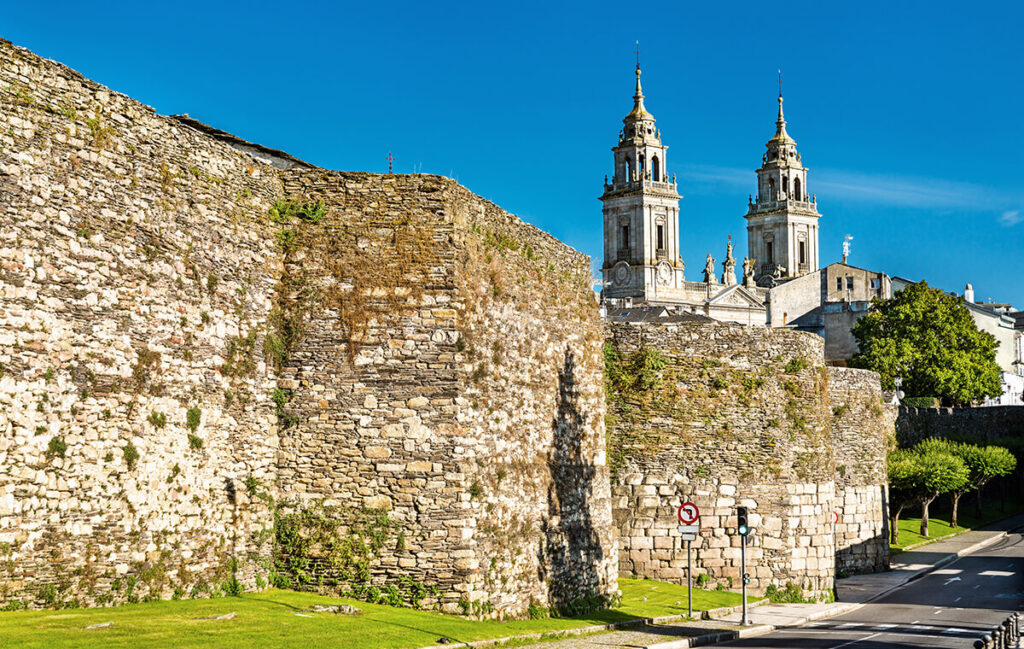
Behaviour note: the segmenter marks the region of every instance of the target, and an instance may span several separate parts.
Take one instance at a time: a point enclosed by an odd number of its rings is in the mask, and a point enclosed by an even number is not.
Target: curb
[[[781,625],[760,624],[734,630],[725,630],[687,638],[645,645],[642,649],[683,649],[691,647],[707,646],[723,642],[760,636],[785,628],[800,626],[809,622],[850,612],[861,607],[860,603],[837,603],[828,609],[813,613],[798,619],[792,623]]]
[[[483,649],[512,641],[518,642],[528,640],[546,641],[627,629],[637,626],[656,626],[686,620],[687,615],[676,615],[642,618],[618,622],[559,630],[517,635],[466,642],[427,646],[418,649],[455,649],[460,648]],[[726,616],[741,610],[743,605],[696,611],[695,619],[708,620]],[[770,603],[766,598],[748,604],[748,609],[757,607]],[[691,645],[669,643],[670,647],[687,647]],[[737,633],[732,631],[719,632],[720,633]]]

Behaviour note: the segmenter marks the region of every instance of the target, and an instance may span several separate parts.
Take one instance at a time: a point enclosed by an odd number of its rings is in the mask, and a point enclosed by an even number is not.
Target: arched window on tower
[[[768,185],[768,202],[776,200],[776,191],[775,182],[774,178],[769,178]]]
[[[652,179],[656,182],[660,182],[660,169],[659,160],[657,156],[652,157]]]
[[[804,198],[801,192],[801,183],[799,178],[794,178],[794,191],[795,199],[803,202]]]
[[[646,179],[645,172],[646,167],[645,162],[645,158],[641,155],[638,160],[639,176],[641,180]]]
[[[788,198],[788,177],[783,176],[781,180],[781,198],[784,200]]]
[[[626,174],[625,181],[631,181],[633,178],[633,166],[631,161],[628,158],[625,162],[625,168]]]

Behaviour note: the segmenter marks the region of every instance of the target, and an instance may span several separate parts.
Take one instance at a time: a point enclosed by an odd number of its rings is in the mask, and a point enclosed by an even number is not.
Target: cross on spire
[[[635,52],[636,58],[636,66],[638,70],[639,68],[639,57],[640,53],[639,42],[637,39],[636,44]]]
[[[387,158],[386,158],[388,162],[388,173],[391,174],[393,173],[393,163],[394,159],[391,152],[389,151]]]
[[[779,95],[780,99],[782,96],[782,86],[781,69],[779,69],[778,72],[778,77]]]

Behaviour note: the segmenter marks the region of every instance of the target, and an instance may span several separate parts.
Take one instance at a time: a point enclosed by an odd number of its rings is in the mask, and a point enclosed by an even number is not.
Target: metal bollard
[[[982,636],[982,640],[985,649],[992,649],[993,645],[993,640],[991,635],[986,634]]]
[[[974,649],[985,649],[985,644],[984,640],[980,639],[977,639],[973,644]]]
[[[1006,649],[1005,638],[1005,624],[1000,624],[996,629],[994,633],[995,647],[997,649]]]

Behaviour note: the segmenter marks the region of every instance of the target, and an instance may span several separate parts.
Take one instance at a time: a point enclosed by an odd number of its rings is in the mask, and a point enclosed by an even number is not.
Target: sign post
[[[748,615],[747,598],[747,585],[749,581],[749,575],[746,569],[746,540],[748,535],[752,531],[749,525],[748,514],[748,508],[744,506],[740,506],[736,507],[737,523],[736,530],[741,539],[741,568],[742,590],[742,614],[741,625],[751,625]]]
[[[686,542],[687,560],[688,617],[692,619],[692,573],[691,550],[691,541],[695,540],[699,531],[699,511],[697,507],[694,503],[688,501],[681,504],[678,509],[677,514],[680,524],[677,529],[681,532],[681,539]]]

